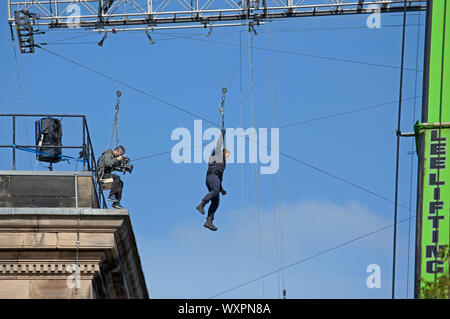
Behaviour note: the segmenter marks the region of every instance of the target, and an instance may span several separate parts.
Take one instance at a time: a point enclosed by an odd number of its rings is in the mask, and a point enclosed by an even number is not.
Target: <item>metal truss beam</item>
[[[33,26],[38,26],[41,30],[59,28],[84,28],[93,29],[97,31],[121,26],[121,30],[129,30],[147,28],[156,30],[158,25],[167,25],[176,28],[180,24],[212,26],[227,22],[229,26],[240,24],[229,24],[230,21],[253,20],[257,24],[262,21],[294,17],[309,17],[363,14],[399,12],[403,12],[404,0],[240,0],[97,0],[8,0],[9,22],[14,25],[14,12],[24,10],[37,14],[31,21]],[[407,11],[421,11],[426,9],[426,0],[407,0]]]

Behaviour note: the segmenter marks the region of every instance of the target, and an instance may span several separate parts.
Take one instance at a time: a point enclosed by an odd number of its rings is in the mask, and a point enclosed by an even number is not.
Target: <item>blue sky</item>
[[[124,176],[125,186],[122,204],[129,210],[151,298],[209,298],[281,267],[280,255],[284,254],[284,265],[292,264],[320,252],[393,223],[393,204],[281,155],[279,175],[255,175],[255,164],[229,164],[225,172],[224,187],[229,193],[222,199],[215,221],[219,232],[211,232],[203,227],[204,218],[194,208],[206,192],[205,182],[206,164],[174,164],[169,154],[135,161],[133,174]],[[310,57],[301,54],[331,57],[392,66],[400,66],[402,19],[400,14],[383,15],[380,29],[366,29],[366,16],[319,17],[273,21],[257,28],[258,36],[252,36],[253,49],[254,115],[255,127],[271,128],[398,100],[400,69]],[[110,34],[102,48],[96,45],[102,36],[87,31],[73,30],[51,32],[37,41],[48,42],[82,36],[46,48],[126,83],[132,74],[130,85],[216,123],[223,83],[229,84],[226,105],[226,127],[241,127],[241,98],[243,128],[252,126],[250,92],[248,35],[245,27],[215,28],[208,41],[205,30],[177,30],[152,32],[157,44],[150,46],[144,32]],[[192,130],[196,118],[82,68],[40,50],[31,55],[17,55],[23,92],[21,99],[7,18],[6,5],[3,1],[0,9],[2,45],[0,51],[3,80],[0,90],[0,113],[31,113],[86,114],[97,158],[110,144],[116,90],[123,90],[120,106],[119,139],[132,159],[169,151],[175,143],[170,138],[172,130],[182,127]],[[393,200],[396,144],[397,103],[381,107],[280,129],[280,151],[304,162]],[[281,289],[286,288],[288,298],[391,298],[392,227],[369,236],[266,277],[220,295],[224,298],[279,298]],[[398,225],[397,297],[402,298],[412,296],[415,219]],[[403,139],[401,145],[400,204],[415,207],[417,158],[411,155],[412,139]],[[421,95],[422,72],[405,71],[402,131],[412,131],[414,120],[420,117],[421,99],[410,99]],[[424,15],[412,12],[408,17],[405,67],[423,69]],[[380,289],[366,288],[366,266],[377,263],[381,267],[382,285]],[[79,123],[63,119],[63,144],[77,143]],[[19,143],[33,143],[33,121],[18,121]],[[29,154],[21,153],[18,160],[18,169],[35,169],[35,162]],[[9,143],[11,124],[2,118],[0,145]],[[1,170],[11,168],[10,151],[2,150]],[[82,169],[73,162],[57,164],[56,170]],[[400,207],[399,220],[409,217],[409,210]],[[284,248],[279,244],[280,232],[284,234]],[[409,279],[407,275],[408,249],[410,253]],[[411,242],[408,248],[409,226],[411,230]],[[283,226],[278,223],[282,210]],[[204,129],[213,125],[203,121]],[[410,199],[411,171],[412,175],[412,195]],[[38,163],[37,169],[46,170]]]

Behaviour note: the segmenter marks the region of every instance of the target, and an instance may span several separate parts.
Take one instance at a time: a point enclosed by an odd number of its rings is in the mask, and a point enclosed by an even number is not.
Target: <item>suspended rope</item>
[[[224,84],[222,80],[219,68],[214,52],[214,50],[211,44],[211,40],[210,37],[209,37],[212,31],[212,27],[211,25],[210,30],[208,35],[208,41],[209,47],[213,61],[215,66],[217,78],[218,83],[220,86],[224,86]]]
[[[319,252],[287,265],[282,269],[287,269],[298,265],[315,258],[323,255],[330,252],[343,247],[360,240],[390,228],[394,226],[392,224],[380,228],[349,240],[345,242],[341,243]],[[245,286],[258,281],[264,278],[272,275],[278,273],[281,269],[276,269],[272,271],[261,276],[240,284],[235,286],[231,288],[216,294],[210,297],[211,300],[217,297],[225,294],[234,290]],[[406,218],[399,221],[398,224],[408,221],[411,218]],[[412,218],[416,218],[415,214]]]
[[[286,298],[286,283],[285,272],[283,268],[285,264],[284,230],[283,213],[280,187],[279,180],[279,171],[275,174],[273,174],[274,204],[275,226],[275,233],[277,246],[277,261],[278,269],[281,269],[281,284],[280,281],[280,271],[277,276],[278,282],[278,293],[280,298]],[[270,23],[266,23],[266,28],[267,34],[266,38],[267,56],[267,66],[269,73],[268,79],[269,83],[269,90],[271,111],[270,122],[270,126],[274,128],[274,121],[277,122],[278,106],[278,99],[274,88],[273,77],[276,83],[276,75],[273,74],[276,72],[275,60],[272,53],[269,49],[272,47],[271,43],[272,39],[271,34],[271,28]]]
[[[217,124],[206,118],[192,112],[183,107],[164,100],[156,96],[135,87],[106,74],[96,70],[90,67],[78,62],[73,60],[53,51],[38,45],[35,46],[40,49],[60,58],[68,62],[90,71],[107,79],[125,86],[141,94],[157,101],[167,106],[190,115],[196,118],[200,119],[213,125]]]
[[[279,201],[278,194],[276,190],[275,179],[276,174],[272,174],[273,187],[274,203],[274,214],[275,218],[274,227],[275,231],[276,255],[277,269],[281,269],[281,263],[280,261],[281,257],[280,234],[280,227],[279,223],[278,214]],[[274,127],[273,123],[275,115],[274,112],[274,101],[272,79],[273,75],[271,65],[272,67],[272,62],[269,49],[266,53],[266,62],[268,75],[267,77],[269,90],[268,91],[269,95],[270,109],[270,127]],[[280,280],[280,272],[277,272],[277,278],[278,288],[277,290],[279,299],[281,292],[282,286]],[[268,50],[270,46],[269,40],[270,38],[270,34],[268,31],[266,37],[266,47]],[[266,26],[267,31],[269,30],[269,22]]]
[[[118,106],[120,96],[118,96],[120,91],[118,89],[116,92],[116,104],[111,129],[111,135],[110,139],[109,146],[110,149],[117,146],[118,130],[118,113],[119,109]],[[111,66],[109,62],[108,55],[106,49],[103,45],[104,42],[107,37],[107,32],[105,32],[104,36],[98,44],[98,45],[103,48],[101,50],[104,56],[104,59],[107,71],[109,73],[109,77],[113,77],[112,67]]]
[[[18,60],[17,53],[15,45],[15,39],[12,24],[11,22],[9,23],[11,35],[11,41],[13,49],[15,62],[16,72],[18,82],[19,100],[20,105],[21,103],[22,112],[25,113],[25,106],[23,94],[23,89]],[[25,119],[23,119],[23,121],[25,128],[25,135],[27,143],[29,143],[28,127],[27,123]],[[28,156],[29,166],[30,164],[30,170],[32,167],[32,161],[30,156]]]
[[[272,28],[271,31],[272,34],[277,33],[294,33],[298,32],[319,31],[331,31],[354,30],[368,30],[367,26],[349,26],[345,27],[339,26],[333,27],[327,27],[305,28],[296,28],[280,29]],[[398,24],[384,25],[383,23],[383,29],[400,27],[404,26],[402,24]],[[216,33],[217,34],[221,35],[235,33],[235,31],[221,31]],[[411,27],[416,26],[416,24],[408,24],[407,27]],[[261,30],[257,32],[263,34],[268,31]],[[416,16],[420,14],[411,14],[410,12],[409,16]],[[192,33],[190,35],[198,35]],[[395,15],[390,15],[393,16]]]
[[[402,107],[403,85],[404,64],[405,56],[405,40],[406,36],[407,4],[407,0],[404,1],[403,22],[402,40],[401,59],[400,84],[399,87],[399,102],[398,113],[397,140],[396,163],[395,184],[394,215],[393,248],[393,258],[392,281],[392,299],[395,299],[395,284],[396,266],[397,232],[397,225],[398,203],[399,173],[400,151],[400,141],[401,119]]]
[[[56,44],[60,44],[62,42],[69,40],[78,39],[88,37],[94,35],[90,33],[88,34],[86,34],[75,36],[70,37],[57,40],[49,42],[43,43],[40,44],[42,45],[47,45]],[[95,43],[93,42],[88,42],[91,43]]]
[[[242,69],[242,30],[240,30],[239,36],[240,34],[239,61],[240,84],[239,82],[240,90],[240,126],[244,128],[243,121],[243,92]],[[244,219],[245,198],[244,175],[244,163],[241,163],[241,215]],[[243,260],[243,267],[244,273],[243,278],[246,282],[246,274],[245,270],[247,265],[246,260],[246,245],[247,241],[245,239],[242,246],[243,254],[242,262]],[[243,286],[243,295],[245,299],[246,293],[245,286]]]
[[[398,99],[390,101],[374,105],[358,108],[351,110],[343,112],[335,113],[311,119],[292,123],[276,126],[280,129],[296,126],[307,124],[314,122],[328,119],[338,117],[345,115],[349,115],[355,113],[365,111],[381,108],[389,105],[396,104],[398,105],[399,101]],[[404,98],[403,101],[416,100],[417,98],[421,98],[421,96],[417,96],[415,95],[414,97]]]
[[[217,77],[219,85],[226,88],[231,86],[231,85],[240,66],[241,61],[240,59],[239,64],[235,69],[228,84],[226,85],[221,73],[220,70],[219,65],[216,58],[212,44],[211,37],[210,38],[213,28],[211,24],[209,31],[206,36],[208,37],[208,42],[210,51],[216,70]]]
[[[270,51],[277,53],[313,58],[318,59],[327,60],[335,62],[349,63],[369,66],[397,70],[402,69],[399,66],[389,65],[378,63],[367,62],[359,60],[348,59],[330,56],[323,56],[306,53],[287,50],[284,50],[271,48]],[[166,35],[177,38],[182,39],[188,39],[198,41],[209,41],[214,44],[229,46],[233,46],[237,47],[240,44],[229,42],[217,41],[190,36],[182,36],[172,33],[166,33]],[[411,68],[404,67],[403,69],[406,71],[415,71],[423,72],[423,70],[418,70]],[[267,48],[255,47],[255,45],[252,49],[265,51]]]
[[[284,229],[284,225],[283,208],[281,196],[282,192],[281,191],[281,186],[279,173],[277,173],[274,178],[275,180],[275,189],[277,190],[278,208],[278,224],[280,229],[279,236],[280,254],[281,276],[281,285],[283,297],[286,299],[286,276],[284,267],[286,262],[285,259],[285,244],[284,237],[285,239]]]
[[[225,112],[225,102],[227,90],[227,88],[223,86],[222,91],[221,106],[219,110],[221,117],[222,122],[221,123],[221,128],[223,132],[225,129],[225,122],[224,118]],[[226,146],[226,142],[224,138],[223,143],[225,149]]]
[[[120,90],[119,90],[117,91],[116,92],[116,102],[114,114],[113,129],[113,134],[112,132],[113,140],[113,147],[116,148],[119,144],[119,112],[120,98],[122,94]]]
[[[394,203],[394,201],[365,187],[352,182],[349,180],[336,175],[301,160],[291,155],[269,147],[270,150],[278,152],[279,154],[296,162],[340,181],[358,189],[390,203]],[[206,118],[192,112],[183,107],[164,100],[147,92],[130,85],[125,86],[147,97],[155,100],[167,106],[216,126],[217,124]],[[62,59],[96,74],[114,82],[124,85],[125,83],[92,68],[48,49],[37,45],[38,48]],[[144,158],[154,157],[162,154],[171,153],[169,152],[164,152],[166,153],[154,154],[143,157]],[[404,205],[399,204],[399,207],[409,210],[409,207]],[[263,145],[258,141],[254,141],[262,146],[268,147],[267,145]]]
[[[147,46],[136,63],[126,82],[122,83],[122,91],[117,89],[116,94],[116,102],[114,115],[112,127],[112,132],[110,142],[110,148],[119,146],[119,110],[120,98],[125,90],[130,86],[128,85],[138,69],[139,66],[143,60],[149,50],[149,46]],[[103,52],[105,57],[105,61],[108,68],[112,77],[111,69],[106,52],[106,48],[103,48]],[[146,28],[145,33],[149,39],[152,46],[155,42],[150,35]],[[107,36],[107,32],[99,43],[100,46],[103,46],[103,43]]]
[[[254,97],[253,74],[253,57],[252,44],[253,36],[250,31],[247,33],[248,47],[249,71],[250,95],[250,100],[252,119],[252,127],[255,127]],[[263,260],[262,237],[262,232],[260,210],[259,196],[258,179],[258,163],[256,163],[255,170],[255,191],[257,211],[258,229],[258,240],[259,252],[260,268],[261,276],[263,273]],[[264,280],[262,277],[261,282],[262,294],[262,298],[264,298]]]
[[[225,102],[226,96],[228,89],[231,85],[240,66],[241,62],[240,60],[239,63],[232,75],[230,81],[226,87],[225,84],[222,80],[222,78],[217,60],[215,56],[214,50],[212,46],[210,41],[209,42],[208,41],[211,54],[216,70],[218,82],[222,87],[222,91],[221,106],[219,110],[221,119],[222,120],[221,125],[222,130],[226,129],[225,128],[224,122]],[[210,25],[208,33],[206,35],[208,38],[210,40],[210,36],[213,30],[213,25]],[[223,144],[226,148],[226,144],[224,139]]]

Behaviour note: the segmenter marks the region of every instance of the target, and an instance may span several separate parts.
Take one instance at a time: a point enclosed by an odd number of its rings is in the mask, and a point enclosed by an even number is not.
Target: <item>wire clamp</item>
[[[147,30],[146,28],[145,33],[150,42],[150,45],[154,45],[156,42],[151,36],[148,31],[148,28]]]
[[[211,34],[213,30],[213,25],[210,25],[209,28],[209,30],[207,34],[206,33],[206,37],[210,37]]]

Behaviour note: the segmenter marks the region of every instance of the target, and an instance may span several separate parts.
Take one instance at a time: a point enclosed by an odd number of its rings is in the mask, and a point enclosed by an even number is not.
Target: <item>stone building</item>
[[[99,202],[91,172],[21,171],[0,171],[0,298],[18,298],[22,299],[47,298],[149,298],[128,210],[99,208]]]

